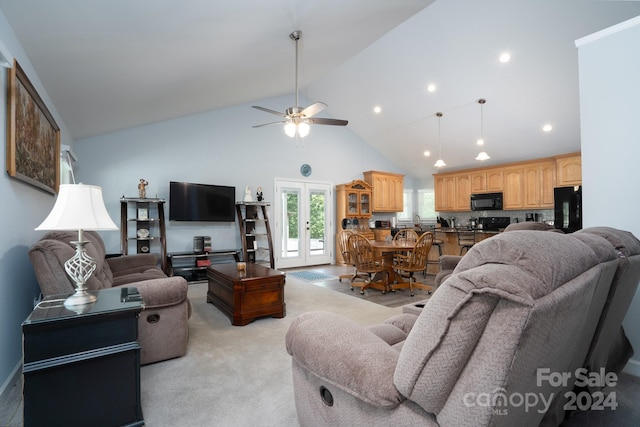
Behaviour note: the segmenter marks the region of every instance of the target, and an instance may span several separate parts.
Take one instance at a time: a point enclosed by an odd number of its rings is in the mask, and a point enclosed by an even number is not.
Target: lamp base
[[[64,306],[68,308],[73,307],[90,304],[96,302],[98,298],[94,295],[87,292],[86,289],[78,289],[75,293],[67,298],[64,302]]]

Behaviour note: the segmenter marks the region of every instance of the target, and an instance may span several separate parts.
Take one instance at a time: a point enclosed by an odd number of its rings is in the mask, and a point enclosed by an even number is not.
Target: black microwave
[[[472,211],[497,210],[503,210],[503,193],[485,193],[483,194],[472,194],[470,203]]]

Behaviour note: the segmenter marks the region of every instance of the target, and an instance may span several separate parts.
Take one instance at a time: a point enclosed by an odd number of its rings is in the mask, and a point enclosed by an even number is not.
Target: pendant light
[[[483,106],[486,102],[486,99],[481,98],[476,101],[480,104],[480,137],[477,141],[477,145],[482,146],[484,145],[484,139],[483,116]],[[481,151],[475,159],[481,161],[488,160],[490,157],[485,151]]]
[[[444,114],[441,112],[437,112],[436,115],[438,118],[438,139],[439,153],[439,157],[435,164],[434,165],[435,167],[440,168],[446,166],[446,163],[442,160],[441,133],[441,118]]]

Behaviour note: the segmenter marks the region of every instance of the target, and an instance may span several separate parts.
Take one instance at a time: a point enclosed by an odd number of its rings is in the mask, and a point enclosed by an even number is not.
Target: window
[[[422,220],[436,220],[437,215],[435,209],[435,198],[433,189],[418,189],[418,214]]]
[[[403,222],[401,221],[411,222],[413,217],[413,190],[403,190],[403,212],[397,214],[397,220]]]

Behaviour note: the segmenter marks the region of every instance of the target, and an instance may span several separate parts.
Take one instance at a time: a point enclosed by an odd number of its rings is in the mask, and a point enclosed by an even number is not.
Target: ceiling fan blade
[[[312,117],[326,108],[327,108],[327,104],[326,104],[322,102],[314,102],[316,103],[312,104],[301,111],[301,115],[306,116],[304,117],[308,118]]]
[[[347,120],[336,119],[326,118],[315,118],[310,119],[305,119],[305,122],[312,124],[329,125],[345,126],[349,123],[348,122]]]
[[[285,117],[287,116],[284,113],[280,112],[274,110],[259,106],[252,106],[252,108],[254,108],[263,111],[280,116]]]
[[[275,124],[281,124],[286,122],[284,121],[278,121],[276,122],[271,122],[257,125],[251,126],[254,128],[262,127],[265,126]]]

